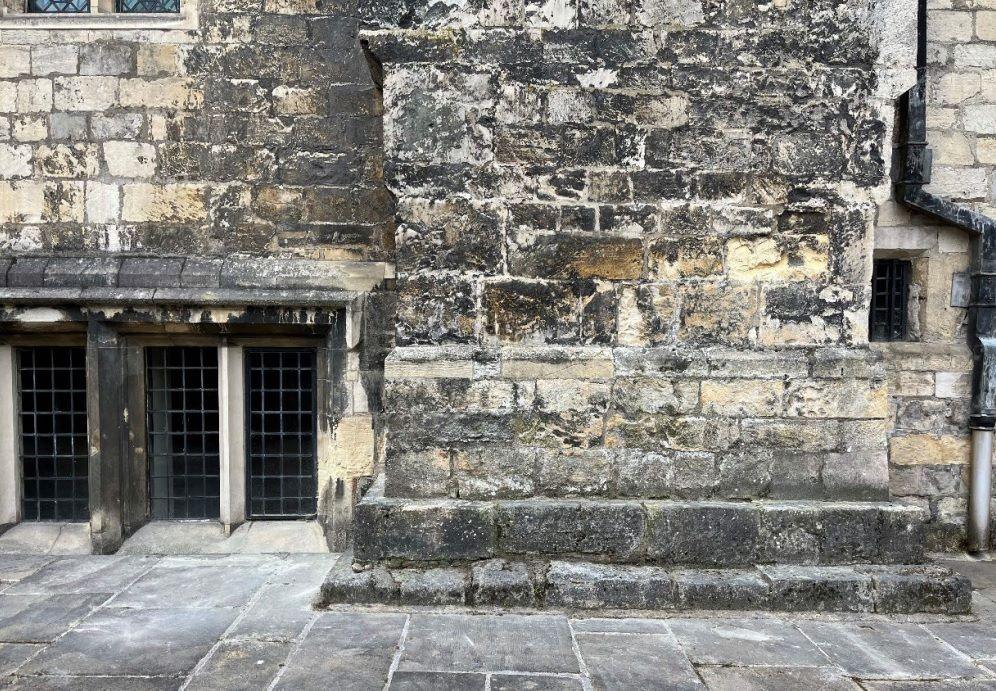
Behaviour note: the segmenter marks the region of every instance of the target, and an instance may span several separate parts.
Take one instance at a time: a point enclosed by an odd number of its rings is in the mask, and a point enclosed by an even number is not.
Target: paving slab
[[[250,638],[262,640],[287,641],[295,639],[314,615],[311,605],[326,574],[337,560],[330,555],[290,555],[284,569],[270,576],[260,592],[260,596],[251,606],[229,634],[229,638]]]
[[[766,666],[778,665],[819,667],[827,665],[827,658],[811,641],[789,622],[772,620],[727,619],[671,619],[668,623],[679,643],[692,661],[697,664],[721,665]]]
[[[55,557],[47,555],[17,554],[0,554],[0,581],[18,581],[34,573],[47,564],[53,561]]]
[[[831,667],[729,667],[699,666],[697,671],[711,691],[784,691],[790,689],[799,689],[829,691],[860,691],[861,687],[843,674],[841,670]]]
[[[322,614],[311,628],[297,650],[289,657],[287,665],[275,688],[296,691],[313,688],[333,688],[339,691],[350,691],[362,689],[382,689],[387,680],[389,670],[407,620],[407,615],[390,613],[337,612]]]
[[[25,593],[60,593],[69,594],[100,593],[111,594],[121,590],[157,563],[156,558],[89,555],[89,556],[57,558],[5,591],[6,594]]]
[[[458,672],[396,672],[393,677],[389,688],[393,691],[483,691],[486,687],[487,675],[482,674]]]
[[[983,560],[965,558],[961,559],[948,559],[937,561],[939,565],[952,569],[968,577],[972,582],[973,588],[983,590],[992,589],[996,590],[996,560],[990,559]]]
[[[25,676],[19,675],[5,681],[5,688],[36,691],[175,691],[182,683],[182,679],[156,678],[137,676],[114,677],[100,676]]]
[[[0,553],[79,555],[90,554],[92,550],[88,523],[24,522],[10,528],[0,536]]]
[[[0,597],[0,642],[43,642],[52,641],[76,622],[88,615],[109,597],[104,594],[89,595],[69,594],[12,594],[2,593]]]
[[[969,680],[961,679],[959,680],[917,680],[895,681],[862,681],[862,686],[868,691],[996,691],[996,679],[977,679]]]
[[[587,665],[594,690],[625,691],[631,689],[666,689],[671,690],[704,688],[691,663],[671,635],[618,634],[578,633],[577,638],[582,658]]]
[[[13,643],[0,643],[0,677],[6,676],[12,673],[32,656],[43,648],[45,644]]]
[[[194,562],[190,565],[165,561],[151,569],[112,601],[109,606],[117,608],[201,608],[240,607],[245,605],[266,580],[268,574],[239,564]]]
[[[583,687],[581,680],[577,677],[542,676],[532,675],[491,675],[491,691],[581,691]]]
[[[975,677],[980,676],[980,671],[968,658],[937,639],[920,625],[890,621],[840,622],[800,621],[799,627],[830,659],[834,664],[844,669],[849,676],[865,679],[937,679]]]
[[[123,676],[136,675],[165,676],[185,674],[208,652],[238,614],[234,609],[103,609],[90,617],[42,652],[21,670],[22,674],[74,675],[110,675]]]
[[[291,650],[291,642],[254,641],[224,641],[214,650],[204,665],[191,679],[187,687],[188,691],[225,691],[231,689],[265,689],[276,675],[286,660]]]
[[[666,621],[651,619],[623,619],[601,618],[587,618],[571,620],[571,625],[576,632],[630,633],[662,634],[669,635],[670,631]]]
[[[567,618],[559,615],[520,615],[414,614],[412,618],[398,670],[404,671],[463,671],[478,672],[501,671],[578,673],[580,669],[572,648],[571,634]]]
[[[996,626],[991,622],[958,622],[946,624],[933,624],[926,626],[929,631],[959,651],[974,659],[996,660]]]

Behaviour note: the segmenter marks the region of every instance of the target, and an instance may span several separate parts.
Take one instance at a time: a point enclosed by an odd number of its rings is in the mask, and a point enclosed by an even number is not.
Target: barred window
[[[109,12],[103,10],[102,3],[97,6],[97,14],[106,13],[140,14],[175,14],[180,12],[180,0],[114,0],[113,10]],[[57,14],[86,14],[91,13],[91,5],[90,0],[27,0],[27,13]]]
[[[912,268],[911,261],[898,259],[876,259],[874,263],[872,285],[872,300],[869,319],[869,337],[871,341],[897,341],[906,340],[908,336],[908,320],[907,316],[909,287]]]

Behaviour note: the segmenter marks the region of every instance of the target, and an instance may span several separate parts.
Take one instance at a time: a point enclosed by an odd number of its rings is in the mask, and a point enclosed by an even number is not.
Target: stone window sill
[[[185,8],[181,6],[181,13],[158,14],[99,12],[64,14],[50,14],[13,12],[5,8],[0,11],[0,29],[5,30],[17,29],[30,30],[58,30],[62,31],[83,30],[181,30],[197,29],[197,11],[189,7]],[[197,4],[192,2],[187,5]]]

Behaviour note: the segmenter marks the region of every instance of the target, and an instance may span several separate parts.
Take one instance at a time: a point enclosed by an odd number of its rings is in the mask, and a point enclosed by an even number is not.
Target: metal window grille
[[[313,516],[316,512],[316,384],[315,349],[252,349],[246,351],[247,443],[248,476],[247,487],[247,513],[250,518],[296,518]]]
[[[89,0],[28,0],[27,5],[27,11],[30,13],[87,13],[91,10]]]
[[[892,259],[879,259],[874,261],[872,288],[872,299],[869,329],[870,341],[898,341],[907,339],[907,311],[911,262],[906,260]]]
[[[17,349],[20,407],[20,443],[23,472],[23,515],[26,520],[84,521],[89,519],[88,460],[89,450],[87,428],[85,349],[81,347],[33,347]]]
[[[117,0],[117,11],[123,13],[179,13],[179,0]]]
[[[202,347],[148,347],[146,351],[146,383],[150,502],[152,517],[158,519],[194,519],[217,518],[220,512],[219,398],[218,381],[218,348]]]

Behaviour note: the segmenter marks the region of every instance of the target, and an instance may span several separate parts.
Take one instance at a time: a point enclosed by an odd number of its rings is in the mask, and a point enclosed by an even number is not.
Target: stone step
[[[358,570],[347,553],[327,576],[315,606],[324,607],[339,604],[373,604],[407,606],[461,605],[465,606],[573,610],[621,610],[676,611],[702,609],[791,611],[960,614],[970,612],[971,581],[945,568],[927,565],[783,566],[764,566],[734,569],[687,569],[564,561],[513,561],[493,559],[456,567],[390,569],[381,565]]]
[[[386,562],[390,564],[453,564],[500,557],[572,558],[614,563],[732,567],[772,564],[838,565],[845,564],[909,564],[923,562],[923,532],[927,514],[922,508],[885,502],[758,502],[539,499],[483,501],[384,498],[376,486],[357,506],[354,516],[354,555],[358,563]]]

